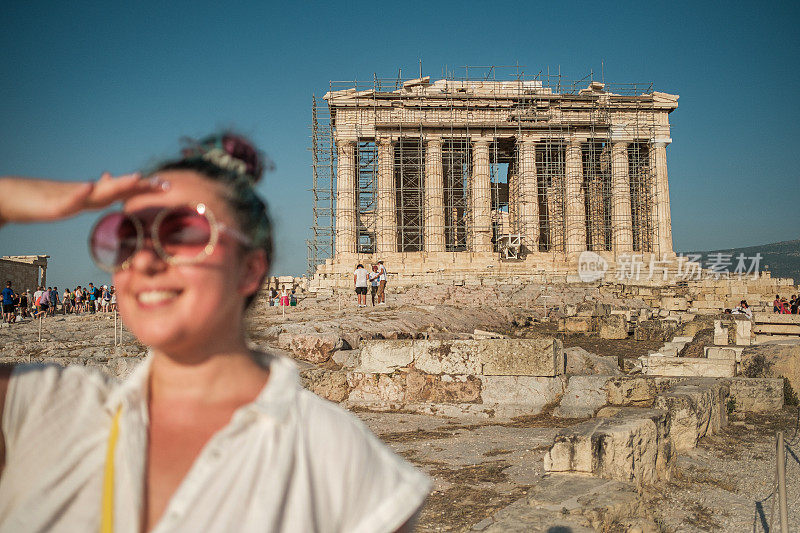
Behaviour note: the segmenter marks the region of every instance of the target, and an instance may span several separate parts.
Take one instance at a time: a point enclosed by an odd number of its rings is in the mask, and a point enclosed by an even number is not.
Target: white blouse
[[[300,387],[296,365],[283,357],[264,355],[264,364],[270,368],[270,378],[255,401],[237,410],[229,423],[209,440],[175,492],[154,532],[253,531],[286,532],[388,532],[397,529],[419,509],[430,489],[429,478],[391,452],[352,414]],[[150,363],[149,357],[121,385],[89,368],[31,365],[17,366],[12,373],[3,416],[3,431],[6,443],[6,465],[0,480],[0,532],[67,531],[96,531],[99,527],[103,471],[113,413],[121,406],[120,432],[115,454],[114,514],[115,532],[141,532],[148,419],[146,386]]]

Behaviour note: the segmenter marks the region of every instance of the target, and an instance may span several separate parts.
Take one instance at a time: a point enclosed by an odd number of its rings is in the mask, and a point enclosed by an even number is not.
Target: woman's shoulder
[[[16,393],[34,392],[38,395],[44,394],[49,395],[65,392],[83,391],[83,393],[99,396],[105,396],[116,385],[117,381],[96,368],[72,365],[64,366],[53,363],[16,364],[11,374],[10,387],[13,387]]]

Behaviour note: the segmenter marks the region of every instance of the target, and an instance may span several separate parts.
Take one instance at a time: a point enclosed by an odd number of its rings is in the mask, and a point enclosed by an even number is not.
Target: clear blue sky
[[[122,174],[176,153],[180,136],[196,136],[231,126],[251,136],[275,160],[277,168],[259,187],[271,205],[277,229],[277,257],[273,273],[304,273],[311,215],[309,134],[311,95],[325,93],[328,81],[396,76],[398,69],[415,76],[422,58],[424,74],[437,78],[445,66],[521,64],[530,72],[559,68],[569,78],[579,78],[604,64],[605,79],[615,83],[653,81],[657,90],[680,94],[679,108],[671,114],[673,144],[667,149],[675,249],[715,249],[799,238],[800,174],[797,143],[800,138],[800,30],[800,9],[797,3],[597,2],[335,2],[319,4],[300,2],[196,2],[10,2],[4,5],[0,38],[0,173],[74,180],[94,178],[104,170]],[[51,255],[48,281],[59,286],[104,282],[109,279],[93,266],[86,250],[86,236],[96,213],[55,224],[4,227],[0,232],[0,255],[44,253]]]

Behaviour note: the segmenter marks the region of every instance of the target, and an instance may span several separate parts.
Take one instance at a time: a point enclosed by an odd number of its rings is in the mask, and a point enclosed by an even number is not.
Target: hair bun
[[[198,141],[188,141],[189,146],[183,150],[184,158],[200,157],[225,170],[244,176],[254,184],[259,182],[265,171],[274,169],[274,165],[268,157],[256,148],[246,137],[230,132],[210,136]]]

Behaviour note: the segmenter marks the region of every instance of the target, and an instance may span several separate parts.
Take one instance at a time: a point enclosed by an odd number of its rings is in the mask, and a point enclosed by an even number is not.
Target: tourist
[[[59,301],[59,295],[57,287],[54,286],[50,293],[50,310],[49,312],[50,316],[54,316],[56,311],[57,306],[60,302]]]
[[[112,312],[116,312],[117,308],[117,299],[116,290],[113,284],[110,288],[110,301],[109,303],[110,309],[108,309]]]
[[[33,308],[33,316],[35,317],[38,313],[40,309],[39,308],[40,299],[43,291],[43,288],[39,285],[34,293],[32,306]]]
[[[778,311],[782,314],[790,314],[790,309],[788,301],[784,296],[780,301],[780,311]]]
[[[773,303],[773,312],[776,313],[780,313],[781,311],[781,299],[779,295],[776,295],[775,299]]]
[[[4,322],[9,323],[13,323],[15,320],[15,313],[14,296],[16,294],[12,288],[12,283],[10,280],[6,282],[6,286],[2,291],[2,296],[3,318]]]
[[[266,276],[271,259],[272,237],[266,209],[253,188],[262,166],[249,144],[237,137],[222,136],[193,145],[180,159],[160,165],[151,179],[154,186],[133,196],[134,184],[107,176],[94,183],[84,201],[70,197],[65,216],[85,207],[103,207],[102,201],[90,202],[93,191],[107,203],[127,195],[122,211],[108,213],[96,224],[90,240],[93,259],[112,274],[125,327],[150,349],[148,357],[121,386],[93,368],[31,365],[3,372],[0,386],[7,457],[0,489],[0,530],[37,531],[131,530],[330,532],[408,530],[431,486],[425,476],[389,450],[352,414],[302,388],[297,367],[283,356],[252,351],[247,344],[244,314]],[[0,179],[0,220],[30,220],[6,211],[2,198],[24,196],[34,215],[46,187],[31,187],[23,194]]]
[[[356,269],[354,272],[354,278],[355,292],[357,296],[358,306],[359,308],[366,307],[366,298],[368,283],[368,273],[362,264],[358,264]]]
[[[369,273],[371,301],[373,308],[376,302],[376,295],[378,291],[379,282],[379,278],[378,265],[373,263],[372,267],[372,272]]]
[[[387,271],[382,260],[378,261],[379,277],[378,299],[378,303],[385,305],[385,290],[388,278]]]
[[[20,299],[19,308],[21,317],[26,318],[29,314],[29,309],[31,294],[29,288],[24,292],[20,293]]]
[[[111,293],[108,285],[103,285],[102,290],[102,300],[101,305],[103,312],[109,312],[110,310],[111,297]]]
[[[83,301],[84,297],[83,291],[81,286],[77,286],[74,293],[75,295],[76,313],[78,314],[84,310],[84,305]]]
[[[798,298],[798,295],[792,295],[792,299],[790,301],[790,310],[791,314],[798,314],[798,309],[800,306],[800,298]]]
[[[97,290],[94,286],[92,282],[89,282],[87,291],[88,297],[88,302],[87,300],[88,311],[93,314],[96,313],[96,304],[98,295]]]
[[[69,289],[65,288],[62,299],[62,302],[64,313],[65,314],[72,312],[72,304],[71,295]]]
[[[749,306],[746,300],[741,300],[740,304],[732,311],[732,314],[741,314],[747,316],[747,318],[752,320],[753,316],[752,311]]]
[[[284,307],[289,306],[289,291],[287,287],[284,287],[281,292],[280,302],[280,306]]]
[[[50,301],[51,287],[45,289],[43,288],[39,297],[37,301],[37,305],[38,309],[37,316],[48,316],[49,312],[50,305]]]
[[[295,289],[292,289],[290,294],[289,297],[289,305],[292,306],[297,306],[298,301],[295,293]]]

